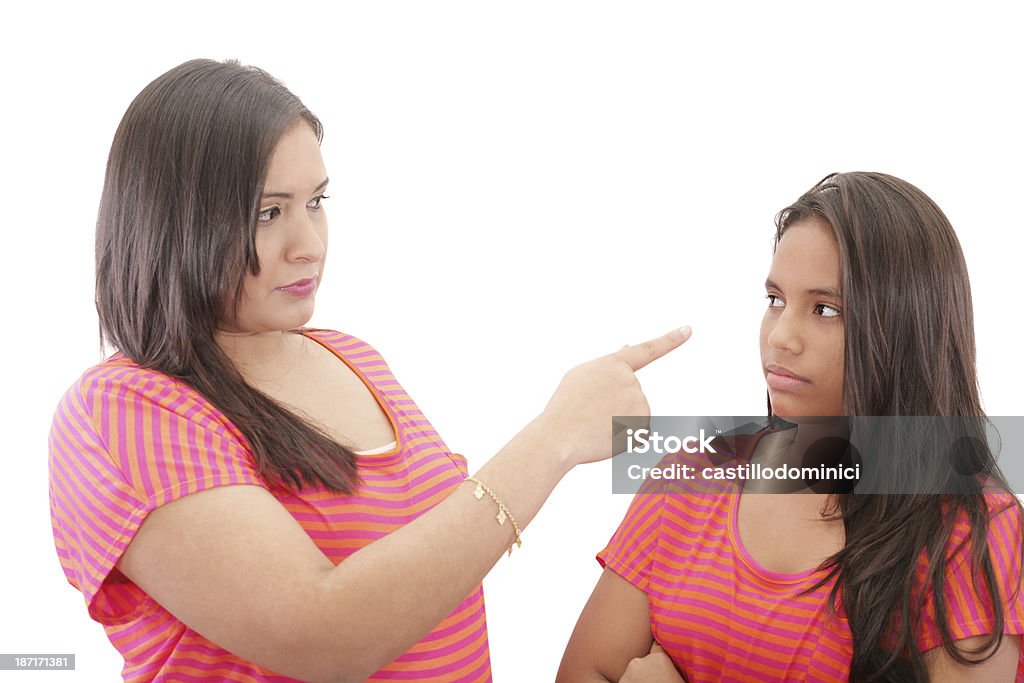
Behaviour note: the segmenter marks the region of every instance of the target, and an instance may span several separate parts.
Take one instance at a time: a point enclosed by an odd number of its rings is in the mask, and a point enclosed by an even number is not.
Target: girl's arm
[[[996,654],[983,664],[972,666],[965,666],[958,663],[947,653],[944,647],[937,647],[923,654],[930,680],[952,683],[997,683],[1002,682],[1011,683],[1015,680],[1020,658],[1021,635],[1005,635]],[[962,650],[969,650],[979,646],[986,640],[985,635],[958,641],[954,643]]]
[[[282,674],[309,681],[361,682],[419,641],[473,591],[513,541],[512,525],[496,523],[496,504],[487,496],[476,500],[472,484],[463,484],[442,502],[407,525],[357,551],[336,567],[317,547],[286,509],[265,490],[255,486],[225,486],[201,491],[157,508],[147,517],[117,564],[119,570],[191,629],[238,656]],[[475,474],[505,503],[522,529],[526,527],[562,476],[576,464],[611,456],[611,416],[650,414],[633,372],[683,343],[688,336],[677,331],[645,344],[629,347],[569,371],[544,411]]]
[[[605,569],[581,614],[565,651],[555,683],[595,683],[608,681],[619,682],[632,660],[646,657],[650,652],[653,641],[650,625],[648,598],[645,593],[609,569]]]
[[[631,675],[651,649],[653,638],[650,631],[647,594],[606,568],[578,621],[562,659],[556,683],[601,683],[634,680],[624,676],[629,666]],[[1015,680],[1020,656],[1021,636],[1007,634],[996,654],[982,665],[964,666],[954,661],[941,646],[924,653],[924,657],[930,680],[946,683],[1011,683]],[[978,647],[986,637],[980,636],[956,642],[959,649],[968,650]],[[684,680],[678,674],[666,672],[663,678],[642,677],[637,679],[656,683]]]
[[[972,560],[974,548],[965,511],[955,528],[958,540],[962,535],[965,541],[953,543],[955,548],[946,559],[946,625],[959,639],[954,643],[970,660],[980,657],[969,652],[983,644],[987,637],[979,626],[978,613],[987,615],[992,598]],[[1021,510],[1013,494],[994,488],[984,494],[989,516],[987,547],[995,572],[997,597],[1003,605],[1004,629],[1019,631],[1024,617],[1024,596],[1018,593],[1021,568],[1022,519]],[[979,665],[965,666],[956,662],[941,644],[924,651],[923,659],[932,681],[966,682],[1014,681],[1019,664],[1022,635],[1005,632],[998,649],[990,659]],[[929,644],[937,643],[934,610],[928,609],[918,641],[926,638]]]

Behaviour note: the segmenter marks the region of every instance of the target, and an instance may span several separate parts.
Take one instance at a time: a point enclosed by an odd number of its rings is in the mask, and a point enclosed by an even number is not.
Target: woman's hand
[[[565,375],[542,414],[534,422],[532,426],[539,428],[546,441],[564,447],[563,454],[569,466],[606,459],[612,456],[612,417],[617,416],[649,416],[650,408],[634,372],[678,347],[690,338],[691,330],[687,326],[638,345],[624,347],[618,351],[575,367]]]
[[[659,643],[655,641],[652,646],[649,655],[631,660],[619,682],[620,683],[685,683],[685,679],[679,674],[671,659]]]

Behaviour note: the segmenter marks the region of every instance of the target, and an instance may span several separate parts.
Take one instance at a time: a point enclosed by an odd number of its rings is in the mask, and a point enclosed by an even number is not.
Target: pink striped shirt
[[[659,492],[655,485],[636,495],[619,527],[597,561],[648,594],[651,631],[689,683],[740,681],[847,681],[853,650],[852,634],[841,604],[835,613],[828,598],[836,578],[808,594],[800,594],[825,576],[822,570],[788,573],[767,570],[744,548],[738,530],[737,513],[740,496],[733,492],[684,494]],[[989,494],[985,497],[992,516],[987,540],[999,586],[1007,634],[1024,634],[1024,589],[1013,596],[1021,571],[1021,515],[1010,494]],[[948,622],[954,641],[992,632],[991,601],[982,581],[980,591],[971,583],[969,525],[963,514],[957,521],[949,544],[945,591]],[[916,635],[921,652],[943,645],[936,617],[933,593],[929,590]],[[927,557],[923,553],[917,564],[917,587],[926,585]],[[1015,680],[1024,683],[1024,649]]]
[[[243,437],[226,417],[190,387],[158,372],[142,369],[119,353],[89,370],[67,391],[56,412],[50,435],[50,499],[53,530],[58,557],[69,582],[82,592],[90,615],[104,627],[111,642],[125,658],[123,676],[126,681],[293,681],[235,656],[185,626],[114,567],[149,512],[176,499],[217,486],[246,484],[264,487],[281,502],[326,556],[337,564],[362,547],[411,521],[448,496],[466,477],[466,459],[450,451],[397,381],[380,355],[366,343],[348,335],[327,330],[303,330],[305,335],[333,352],[363,380],[392,422],[398,440],[395,449],[359,456],[358,466],[363,485],[350,497],[317,488],[294,492],[270,486],[259,474]],[[480,586],[424,639],[372,677],[370,681],[491,681],[483,592]]]

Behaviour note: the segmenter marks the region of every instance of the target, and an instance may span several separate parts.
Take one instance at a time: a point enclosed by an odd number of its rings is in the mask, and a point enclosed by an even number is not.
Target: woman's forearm
[[[323,578],[318,618],[323,636],[318,645],[324,662],[331,671],[345,672],[338,681],[361,681],[410,648],[457,607],[474,589],[515,540],[511,522],[497,524],[498,507],[488,494],[478,499],[472,494],[476,485],[468,482],[452,492],[444,501],[412,522],[356,552]],[[571,466],[559,442],[543,436],[551,432],[534,421],[474,475],[493,491],[512,514],[521,530],[528,525],[557,484]],[[338,648],[338,633],[355,634],[353,648]]]

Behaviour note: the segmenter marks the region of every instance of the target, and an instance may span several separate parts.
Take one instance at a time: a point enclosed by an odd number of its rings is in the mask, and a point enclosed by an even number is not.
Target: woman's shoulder
[[[143,367],[122,353],[118,352],[85,370],[79,378],[72,383],[66,394],[74,394],[84,398],[119,390],[132,389],[150,393],[171,389],[192,390],[183,382],[157,370]]]
[[[293,331],[308,337],[312,338],[340,352],[349,353],[357,353],[361,351],[370,351],[377,353],[376,348],[363,339],[349,333],[332,329],[322,328],[302,327]]]
[[[185,381],[155,369],[142,366],[121,352],[117,352],[84,371],[80,377],[71,384],[65,395],[85,397],[88,401],[99,395],[130,391],[144,394],[157,399],[169,395],[177,397],[187,396],[201,398],[200,394]],[[375,348],[362,339],[347,333],[331,329],[302,327],[294,331],[317,341],[349,359],[380,355]]]
[[[351,363],[357,366],[378,365],[386,368],[387,364],[383,357],[376,347],[363,339],[346,332],[331,329],[302,327],[293,331],[314,340],[327,347]]]
[[[133,420],[143,419],[142,413],[153,414],[173,413],[193,421],[209,422],[211,418],[217,422],[223,422],[220,412],[199,392],[184,381],[155,369],[142,366],[121,353],[116,353],[84,371],[80,377],[71,384],[59,401],[54,420],[74,421],[78,419],[109,421],[127,424]]]

